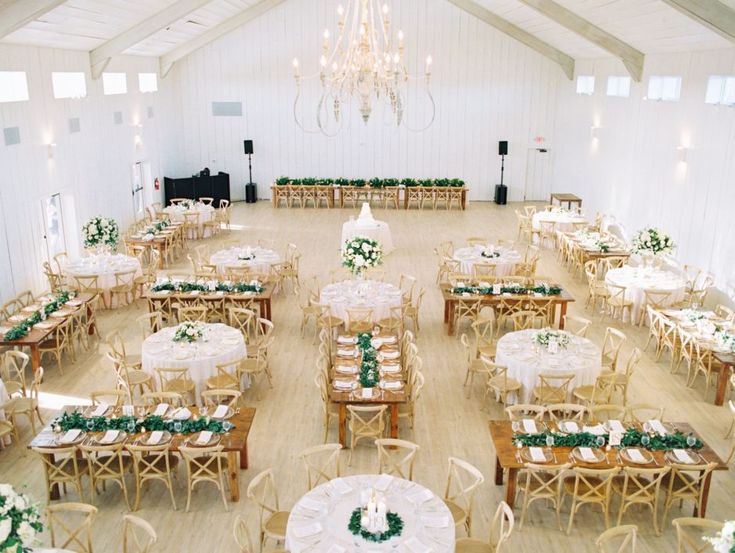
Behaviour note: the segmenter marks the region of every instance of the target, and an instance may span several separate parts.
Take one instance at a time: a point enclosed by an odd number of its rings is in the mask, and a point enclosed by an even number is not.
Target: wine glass
[[[135,431],[136,424],[134,420],[130,420],[127,424],[127,427],[128,433],[134,433]]]
[[[650,436],[647,434],[643,434],[641,437],[641,443],[644,447],[648,447],[650,443]]]
[[[686,439],[686,443],[689,448],[691,448],[695,446],[697,441],[695,435],[694,437],[693,433],[689,433]]]
[[[209,409],[207,405],[202,405],[199,410],[201,416],[203,417],[207,417]]]
[[[552,434],[548,434],[546,437],[546,446],[550,448],[554,446],[554,437]]]
[[[595,440],[595,442],[598,448],[601,448],[605,443],[605,438],[602,436],[597,436]]]
[[[90,419],[86,423],[87,430],[91,432],[94,428],[94,421]]]
[[[225,420],[222,425],[222,427],[226,434],[229,434],[230,430],[234,427],[233,426],[229,421]]]

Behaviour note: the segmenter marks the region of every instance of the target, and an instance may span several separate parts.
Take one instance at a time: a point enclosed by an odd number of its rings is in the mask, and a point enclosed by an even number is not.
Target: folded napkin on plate
[[[147,441],[147,445],[158,445],[161,441],[163,437],[163,431],[153,431],[149,437]]]
[[[109,405],[104,402],[101,402],[92,412],[89,416],[95,417],[99,417],[104,415],[107,411],[109,407]]]
[[[108,444],[112,443],[116,441],[121,431],[115,430],[107,430],[99,442],[103,444]]]
[[[188,408],[184,407],[179,409],[174,413],[172,417],[176,420],[186,420],[191,417],[192,413],[191,412]]]
[[[81,429],[71,429],[66,432],[60,439],[60,443],[65,444],[69,444],[75,442],[81,433]]]
[[[449,523],[449,517],[442,515],[422,515],[421,519],[424,525],[424,526],[432,528],[444,528],[448,527]]]
[[[0,334],[4,334],[8,332],[11,329],[8,327],[0,327]]]
[[[420,491],[416,493],[413,493],[407,496],[408,500],[415,504],[419,504],[431,500],[434,496],[433,492],[425,488]]]
[[[401,381],[397,380],[393,380],[393,381],[388,380],[381,383],[381,387],[387,390],[396,390],[401,389],[403,385]]]
[[[388,373],[397,373],[401,371],[401,367],[400,364],[381,364],[381,368],[383,372]]]
[[[338,356],[347,357],[354,357],[355,355],[355,350],[353,349],[346,349],[338,348],[337,350],[337,354]]]
[[[347,494],[345,493],[350,493],[353,489],[350,485],[341,478],[336,478],[330,482],[330,485],[333,490],[342,495]]]
[[[696,462],[689,454],[686,450],[680,449],[673,449],[673,454],[677,461],[681,463],[688,464],[692,464]]]
[[[205,445],[209,443],[211,441],[213,433],[210,431],[201,431],[196,441],[196,444],[201,445]]]
[[[639,449],[635,448],[628,448],[627,451],[628,456],[633,462],[640,463],[644,463],[646,459],[640,451]]]
[[[398,359],[400,356],[400,352],[396,351],[383,351],[385,352],[381,352],[382,357],[386,359]]]
[[[596,461],[597,459],[591,448],[587,447],[581,447],[579,448],[580,454],[581,456],[584,461],[591,462]]]
[[[55,328],[57,326],[56,323],[36,323],[38,324],[34,325],[35,327],[41,329],[46,330]]]
[[[537,429],[536,422],[532,419],[523,419],[522,421],[522,425],[525,433],[537,433]]]
[[[351,345],[356,343],[356,339],[354,337],[350,336],[344,336],[340,335],[337,339],[337,343],[340,344],[347,345]]]
[[[397,338],[393,335],[392,335],[382,337],[383,344],[393,344],[397,342]]]
[[[322,532],[323,528],[321,524],[317,522],[315,522],[303,526],[295,527],[293,531],[295,537],[300,538],[304,538],[317,535]]]
[[[579,426],[576,422],[572,421],[566,421],[564,422],[563,422],[561,426],[562,426],[561,430],[568,433],[575,433],[579,431]]]
[[[334,387],[338,389],[347,390],[353,389],[352,388],[353,383],[352,381],[348,381],[336,379],[333,382]]]
[[[666,434],[668,433],[666,429],[663,425],[660,420],[654,419],[648,421],[648,423],[651,429],[655,432],[659,434]]]
[[[224,418],[227,414],[229,410],[229,407],[225,405],[219,405],[215,410],[213,414],[212,415],[213,418]]]
[[[168,403],[161,403],[157,405],[155,410],[153,414],[154,416],[163,417],[166,413],[170,407]]]
[[[393,480],[393,476],[386,474],[382,474],[375,480],[374,487],[381,492],[385,492],[392,482]]]
[[[597,436],[605,434],[606,432],[602,424],[596,424],[598,425],[590,426],[586,426],[588,425],[583,426],[583,432],[586,432]]]
[[[621,421],[613,419],[609,420],[608,421],[608,426],[611,431],[620,432],[625,432],[625,428]]]
[[[427,546],[418,540],[418,537],[413,536],[405,541],[404,545],[409,552],[414,553],[430,553],[433,551],[431,547]]]
[[[335,371],[339,373],[348,374],[355,374],[357,371],[357,366],[353,365],[338,365],[335,367]]]
[[[383,344],[384,343],[382,338],[377,337],[372,339],[371,340],[371,346],[376,349],[379,349]]]
[[[538,447],[529,447],[529,451],[532,462],[546,462],[546,457],[544,453],[542,448]]]

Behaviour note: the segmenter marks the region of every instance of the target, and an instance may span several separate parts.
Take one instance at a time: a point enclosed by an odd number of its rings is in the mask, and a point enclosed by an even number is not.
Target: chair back
[[[77,456],[77,450],[75,446],[68,447],[55,447],[51,448],[35,447],[31,448],[34,452],[38,453],[43,465],[46,484],[48,493],[50,493],[52,486],[56,483],[64,483],[73,482],[81,475],[80,465],[82,462]]]
[[[602,355],[603,361],[606,357],[613,362],[613,367],[615,367],[620,350],[623,344],[627,339],[626,335],[617,329],[607,326],[605,334],[602,351]]]
[[[239,390],[223,389],[212,389],[201,392],[201,395],[204,405],[209,408],[215,409],[221,405],[225,405],[233,409],[236,409],[240,398],[242,394]]]
[[[626,414],[626,409],[624,405],[610,404],[599,404],[595,405],[591,405],[588,409],[589,417],[589,421],[593,423],[603,423],[612,420],[624,421]]]
[[[154,369],[159,376],[160,386],[161,391],[176,391],[179,389],[186,388],[192,382],[188,368],[167,368],[158,367]]]
[[[569,391],[575,377],[574,373],[540,373],[538,377],[538,383],[535,389],[536,399],[540,404],[557,403],[564,402],[569,396]]]
[[[83,503],[60,503],[46,506],[48,525],[51,541],[51,546],[63,549],[71,546],[80,553],[93,553],[92,540],[92,523],[98,511],[96,507]],[[69,519],[74,519],[75,523],[70,523]]]
[[[505,412],[510,421],[519,421],[525,419],[531,418],[537,421],[542,421],[546,412],[546,407],[534,404],[515,404],[505,408]]]
[[[0,360],[0,378],[5,386],[6,392],[11,398],[16,394],[20,394],[25,398],[27,394],[26,379],[26,368],[30,360],[28,354],[20,351],[12,350],[5,352]]]
[[[626,421],[642,424],[653,419],[662,421],[665,408],[649,404],[641,403],[627,406],[626,409]]]
[[[413,471],[416,455],[419,449],[419,446],[409,441],[397,439],[385,438],[380,438],[375,440],[378,457],[378,474],[390,474],[408,480],[413,480]]]
[[[350,417],[350,429],[354,436],[381,436],[385,427],[385,415],[388,405],[365,406],[361,405],[347,405],[348,416]]]
[[[592,321],[588,319],[572,315],[565,315],[563,319],[565,331],[570,332],[576,336],[585,337]]]
[[[157,541],[157,535],[153,527],[146,521],[138,517],[131,515],[123,515],[123,553],[151,553],[153,546]]]
[[[103,403],[117,407],[121,406],[127,398],[127,393],[123,390],[118,389],[114,390],[98,390],[90,392],[90,399],[94,407]]]
[[[478,469],[469,463],[463,460],[453,457],[449,457],[449,469],[444,498],[451,501],[460,507],[467,514],[467,518],[471,518],[471,514],[473,506],[474,496],[478,487],[484,482],[484,477]]]
[[[539,316],[538,312],[534,310],[523,310],[513,313],[510,317],[513,323],[514,331],[518,331],[536,328],[544,326],[547,320],[545,316]]]
[[[615,467],[608,469],[590,469],[576,466],[571,469],[575,476],[574,480],[573,497],[574,504],[572,508],[574,511],[576,503],[594,503],[607,505],[609,501],[611,493],[611,486],[615,475],[619,473],[619,468]]]
[[[228,308],[229,325],[238,330],[239,329],[247,343],[255,334],[255,327],[258,316],[257,310],[243,307],[234,307],[232,306]]]
[[[702,539],[702,534],[708,535],[712,535],[722,530],[724,524],[719,521],[701,518],[689,517],[680,517],[672,520],[672,524],[676,530],[677,536],[677,553],[705,553],[711,551],[712,545]],[[693,536],[688,530],[697,530],[697,535]]]
[[[373,312],[373,308],[346,308],[347,318],[347,324],[348,332],[355,332],[372,328]]]
[[[206,323],[208,316],[208,310],[206,306],[200,305],[190,305],[188,306],[180,306],[178,310],[178,318],[179,322],[199,322]]]
[[[165,403],[173,407],[184,407],[184,398],[180,393],[171,391],[155,391],[153,392],[146,392],[141,395],[141,399],[146,405],[153,406]]]
[[[251,481],[248,486],[246,494],[258,507],[259,511],[260,528],[263,528],[269,517],[280,510],[279,505],[273,470],[269,468],[256,475]]]
[[[551,421],[569,420],[582,421],[584,420],[587,413],[587,409],[585,406],[573,403],[558,403],[556,404],[550,404],[546,406],[546,410],[550,417]]]
[[[247,521],[243,515],[238,515],[233,526],[233,537],[238,546],[241,553],[254,553],[255,551],[247,526]]]
[[[144,341],[149,336],[159,331],[163,328],[163,320],[160,312],[152,312],[146,314],[140,315],[136,320],[142,332]]]
[[[329,443],[311,447],[304,450],[299,455],[304,464],[307,475],[307,482],[308,490],[311,490],[322,482],[327,482],[340,476],[341,472],[340,467],[340,461],[339,457],[342,445],[338,443]]]
[[[624,525],[612,528],[602,533],[595,542],[601,553],[636,553],[637,526],[633,525]],[[619,542],[618,549],[610,549],[608,545],[612,542]]]
[[[697,508],[697,512],[701,512],[703,496],[707,481],[711,473],[719,464],[714,462],[706,464],[690,465],[670,463],[671,472],[668,479],[667,492],[667,509],[672,501],[688,499],[694,501]]]

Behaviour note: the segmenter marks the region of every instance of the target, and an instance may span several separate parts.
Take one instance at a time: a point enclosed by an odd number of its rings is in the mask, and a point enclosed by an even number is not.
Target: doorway
[[[145,204],[144,199],[143,174],[143,162],[137,162],[133,165],[132,172],[132,190],[134,214],[134,220],[138,221],[144,217]]]
[[[529,148],[527,156],[526,173],[524,193],[524,201],[548,201],[551,190],[550,175],[550,155],[548,149],[544,148]]]
[[[51,263],[55,255],[63,252],[67,252],[67,248],[64,225],[64,220],[61,194],[57,193],[42,200],[42,218],[44,227],[42,235],[44,239],[47,261]]]

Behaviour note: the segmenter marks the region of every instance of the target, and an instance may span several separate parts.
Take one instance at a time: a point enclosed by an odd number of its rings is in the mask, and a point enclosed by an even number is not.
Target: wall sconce
[[[684,146],[678,146],[677,149],[677,157],[679,162],[682,163],[687,163],[687,160],[688,148]]]
[[[55,155],[55,150],[57,146],[57,144],[55,143],[51,143],[47,144],[47,149],[48,159],[54,159]]]
[[[600,127],[595,125],[594,125],[590,127],[590,135],[592,139],[596,139],[599,138],[599,131]]]
[[[136,134],[134,140],[134,142],[136,150],[140,150],[142,147],[142,140],[140,135],[138,134]]]

